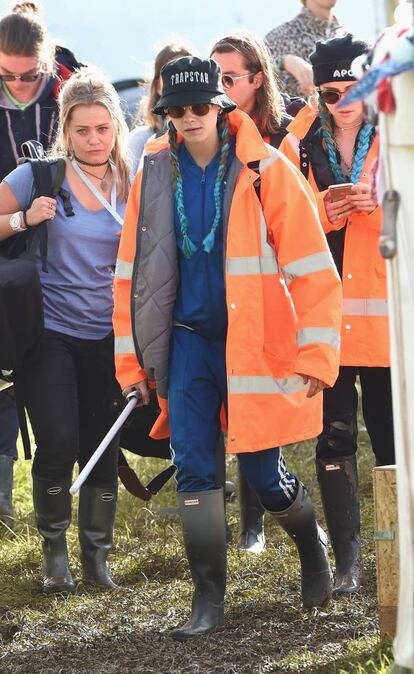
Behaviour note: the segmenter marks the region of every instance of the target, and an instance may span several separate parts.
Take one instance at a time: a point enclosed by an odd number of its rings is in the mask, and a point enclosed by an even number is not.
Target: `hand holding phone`
[[[328,187],[330,199],[332,202],[336,202],[345,199],[345,197],[352,194],[354,185],[351,183],[341,183],[339,184],[331,185]]]
[[[348,217],[356,210],[355,205],[352,203],[351,198],[355,193],[354,188],[355,186],[351,183],[343,183],[329,186],[324,201],[325,209],[328,220],[336,228],[344,226]]]

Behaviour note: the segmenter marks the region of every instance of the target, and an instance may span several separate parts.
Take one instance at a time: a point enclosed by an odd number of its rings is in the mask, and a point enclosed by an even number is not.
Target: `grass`
[[[178,517],[163,514],[163,509],[176,505],[172,481],[151,504],[143,504],[129,495],[121,487],[114,550],[110,558],[113,575],[123,588],[115,593],[106,593],[79,585],[75,596],[46,597],[40,592],[41,556],[39,540],[34,524],[30,484],[30,465],[22,461],[17,463],[15,492],[16,524],[15,533],[0,542],[0,674],[133,674],[292,674],[386,674],[390,663],[390,648],[380,646],[377,614],[371,476],[372,458],[363,432],[359,460],[362,501],[362,527],[365,574],[363,590],[357,597],[336,599],[327,609],[308,612],[300,607],[299,567],[294,547],[270,517],[266,517],[267,550],[259,558],[239,551],[233,544],[229,546],[228,587],[226,598],[226,630],[185,644],[174,643],[164,634],[168,628],[181,622],[187,617],[191,599],[191,583],[183,549]],[[311,488],[318,512],[322,510],[314,477],[313,448],[309,442],[286,450],[288,463]],[[165,465],[163,461],[134,459],[141,477],[148,480]],[[68,537],[73,572],[80,579],[76,526],[71,526]],[[238,501],[228,506],[228,517],[236,541],[238,526]],[[229,458],[229,476],[235,476],[235,461]]]

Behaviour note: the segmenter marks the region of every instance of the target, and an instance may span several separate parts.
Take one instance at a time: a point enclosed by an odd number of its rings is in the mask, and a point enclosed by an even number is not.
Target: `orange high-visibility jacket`
[[[341,229],[346,225],[343,261],[342,281],[343,285],[343,318],[341,336],[341,366],[367,366],[390,367],[389,328],[386,271],[385,262],[379,251],[379,236],[382,225],[382,209],[379,205],[371,214],[353,213],[347,218],[333,224],[327,218],[324,201],[328,190],[319,191],[311,165],[309,169],[308,180],[316,196],[321,223],[326,233]],[[317,112],[307,106],[301,109],[288,128],[289,133],[282,142],[280,149],[298,168],[301,160],[299,156],[299,141],[305,137],[316,118]],[[378,138],[375,138],[367,155],[360,177],[360,182],[369,182],[371,168],[378,155]]]
[[[236,134],[236,156],[229,171],[223,203],[223,221],[225,236],[225,272],[228,325],[226,361],[228,380],[228,452],[257,451],[317,436],[322,426],[322,395],[306,398],[308,387],[297,373],[316,377],[331,385],[336,381],[339,364],[339,335],[341,316],[341,296],[340,281],[319,222],[313,193],[299,171],[277,150],[265,144],[253,122],[243,112],[235,111],[229,114],[230,129]],[[169,152],[166,137],[161,137],[151,145],[154,152],[145,158],[143,170],[138,173],[130,193],[120,245],[114,285],[115,304],[114,321],[117,377],[123,389],[145,378],[145,371],[155,381],[164,419],[167,412],[168,376],[168,351],[178,279]],[[253,184],[259,175],[247,164],[260,161],[260,202]],[[164,423],[162,432],[168,432]]]

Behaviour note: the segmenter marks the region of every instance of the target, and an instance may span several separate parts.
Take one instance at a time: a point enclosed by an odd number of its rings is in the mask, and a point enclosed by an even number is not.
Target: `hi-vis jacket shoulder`
[[[228,452],[256,451],[317,436],[322,426],[322,395],[306,398],[308,387],[297,373],[314,376],[333,386],[338,372],[341,311],[340,282],[318,218],[314,195],[303,177],[280,152],[265,144],[251,119],[239,110],[229,114],[230,129],[236,134],[236,156],[228,173],[223,205],[225,248],[224,259],[228,316],[227,352],[228,396]],[[177,254],[174,227],[170,161],[166,136],[152,142],[143,170],[138,173],[131,191],[120,245],[114,285],[115,301],[114,319],[117,376],[123,389],[147,377],[156,384],[162,412],[153,430],[153,438],[168,433],[167,412],[169,344],[178,279]],[[258,174],[247,165],[259,159],[261,178],[260,203],[254,187]]]

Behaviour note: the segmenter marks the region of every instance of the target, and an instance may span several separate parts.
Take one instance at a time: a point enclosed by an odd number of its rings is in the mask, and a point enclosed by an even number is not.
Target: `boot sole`
[[[177,641],[185,641],[199,637],[201,637],[224,630],[224,625],[220,625],[201,632],[189,633],[175,634],[175,628],[166,633],[169,637]]]
[[[74,594],[76,591],[76,586],[70,587],[47,587],[43,586],[42,590],[44,594],[48,595],[57,594]]]

